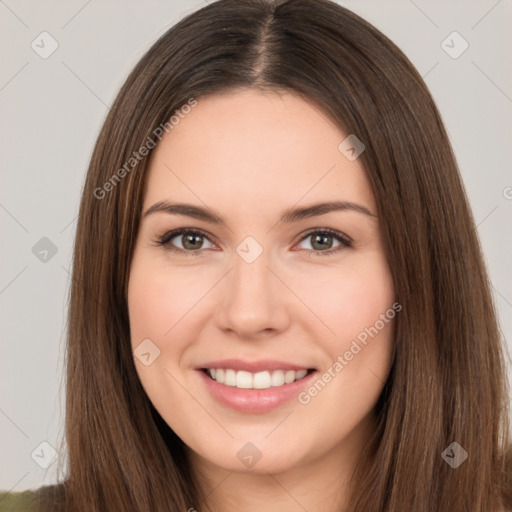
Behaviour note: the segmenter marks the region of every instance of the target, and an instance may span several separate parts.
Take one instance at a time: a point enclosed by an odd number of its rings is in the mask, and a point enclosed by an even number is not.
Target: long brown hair
[[[402,312],[397,319],[392,369],[375,410],[378,426],[354,473],[350,502],[350,512],[405,511],[498,511],[503,501],[512,508],[512,481],[507,480],[505,455],[509,441],[508,392],[503,349],[475,225],[442,119],[421,77],[401,51],[378,30],[348,10],[328,0],[219,0],[184,18],[161,37],[140,60],[123,85],[109,113],[94,148],[82,195],[75,244],[68,327],[66,419],[67,469],[66,483],[67,510],[96,512],[108,510],[167,511],[203,507],[204,499],[188,462],[184,444],[163,421],[150,402],[137,377],[131,348],[127,304],[127,289],[131,260],[140,220],[149,157],[132,159],[142,146],[157,143],[156,130],[193,97],[200,102],[205,95],[248,87],[292,92],[315,104],[346,133],[355,134],[367,147],[360,157],[375,195],[386,250]],[[454,470],[441,455],[455,441],[468,453],[468,459]]]

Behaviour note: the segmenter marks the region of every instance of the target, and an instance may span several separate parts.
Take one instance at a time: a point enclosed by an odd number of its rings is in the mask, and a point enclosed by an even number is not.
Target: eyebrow
[[[344,201],[331,201],[293,208],[289,210],[281,217],[280,221],[287,224],[299,221],[304,219],[326,214],[333,211],[354,211],[374,219],[378,218],[369,209],[362,205],[356,203]],[[162,212],[174,215],[184,215],[216,225],[221,225],[226,226],[225,220],[210,209],[186,203],[173,203],[166,201],[158,201],[145,211],[142,218],[147,218],[148,216],[157,212]]]

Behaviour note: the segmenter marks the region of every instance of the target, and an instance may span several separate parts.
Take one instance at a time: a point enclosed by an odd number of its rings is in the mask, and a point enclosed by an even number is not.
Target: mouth
[[[302,391],[313,382],[318,373],[317,369],[278,361],[269,360],[253,362],[232,359],[207,363],[195,368],[202,384],[204,391],[220,405],[242,413],[262,414],[271,411],[291,402]]]
[[[226,386],[235,387],[239,389],[253,389],[257,390],[282,387],[301,380],[317,370],[312,368],[308,369],[293,370],[287,369],[265,370],[257,372],[253,372],[242,370],[238,370],[227,368],[200,368],[210,379]]]

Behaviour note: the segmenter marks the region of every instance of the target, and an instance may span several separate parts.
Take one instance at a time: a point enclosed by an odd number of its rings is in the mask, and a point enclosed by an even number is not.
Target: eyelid
[[[327,234],[339,239],[347,244],[351,244],[353,241],[349,236],[337,230],[329,228],[312,228],[307,231],[301,235],[299,242],[302,241],[312,234],[316,233]]]

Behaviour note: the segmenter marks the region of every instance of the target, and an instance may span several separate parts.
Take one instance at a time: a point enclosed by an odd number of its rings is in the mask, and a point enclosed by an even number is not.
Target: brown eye
[[[195,250],[200,249],[203,243],[203,239],[202,235],[195,234],[191,233],[178,236],[181,237],[182,246],[186,249]]]
[[[321,250],[331,249],[334,240],[332,235],[319,234],[315,234],[311,237],[312,242],[311,244],[313,248]]]
[[[337,231],[328,229],[311,231],[302,238],[301,243],[310,240],[310,248],[307,247],[302,249],[311,250],[316,254],[323,255],[331,254],[347,247],[351,247],[351,241],[348,237]],[[338,245],[332,245],[337,241],[338,241]]]
[[[179,229],[167,233],[156,242],[167,249],[179,252],[193,252],[198,251],[209,247],[204,247],[205,242],[210,243],[212,248],[213,246],[206,234],[196,230]]]

